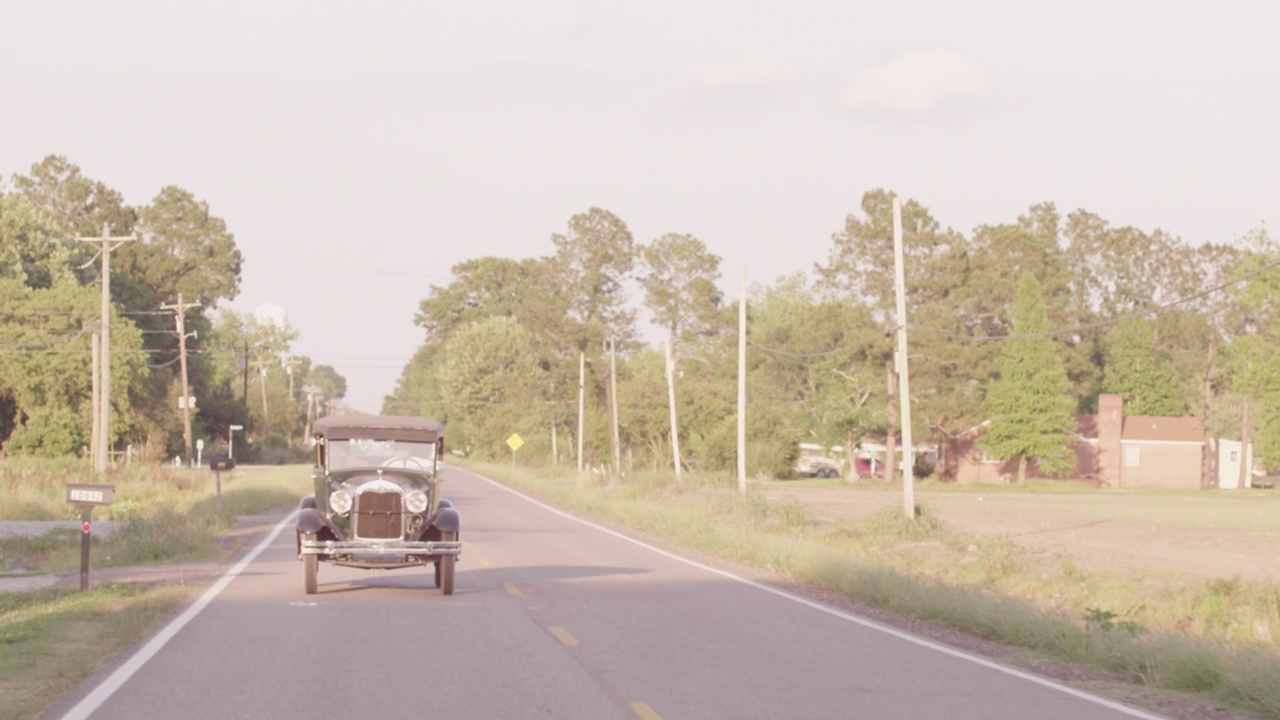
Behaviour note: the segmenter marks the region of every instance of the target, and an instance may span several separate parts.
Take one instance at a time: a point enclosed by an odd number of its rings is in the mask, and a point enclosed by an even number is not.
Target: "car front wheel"
[[[454,591],[454,580],[456,556],[452,555],[444,555],[436,562],[436,584],[441,590],[443,595],[452,595]],[[442,533],[442,541],[453,541],[456,537],[456,533]]]
[[[317,590],[318,556],[314,554],[307,554],[303,556],[304,570],[304,586],[306,594],[315,594]]]

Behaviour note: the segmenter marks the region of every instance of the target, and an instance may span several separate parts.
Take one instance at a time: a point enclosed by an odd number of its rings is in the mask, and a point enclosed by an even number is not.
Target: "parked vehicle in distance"
[[[886,475],[886,465],[874,457],[861,457],[855,459],[855,470],[860,478],[878,478],[883,479]],[[922,478],[931,475],[934,470],[934,464],[923,458],[917,458],[913,468],[913,477]],[[900,465],[895,470],[895,476],[901,476],[903,471]]]
[[[455,564],[461,553],[459,513],[448,500],[441,498],[441,459],[444,449],[444,427],[435,420],[417,417],[352,414],[321,418],[314,423],[315,466],[312,475],[315,494],[302,498],[296,524],[298,554],[303,563],[304,587],[307,594],[316,593],[319,562],[365,569],[393,569],[432,565],[436,584],[446,596],[453,594]]]
[[[875,477],[884,478],[886,472],[885,465],[874,458],[864,457],[855,458],[855,469],[859,477],[864,478]]]
[[[832,456],[838,454],[838,448],[826,449],[819,445],[806,443],[799,443],[799,453],[794,471],[798,475],[804,476],[833,478],[839,477],[844,464],[843,459]]]

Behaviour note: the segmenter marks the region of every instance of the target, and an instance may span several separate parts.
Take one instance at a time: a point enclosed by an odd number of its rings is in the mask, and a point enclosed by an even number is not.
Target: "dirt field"
[[[1098,572],[1125,574],[1137,571],[1215,578],[1239,577],[1251,581],[1280,581],[1280,490],[1206,491],[1201,493],[1161,494],[1111,492],[1087,492],[1075,494],[1021,493],[999,489],[989,493],[916,491],[916,503],[954,528],[978,534],[1007,536],[1012,542],[1037,552],[1070,555],[1079,567]],[[820,487],[804,482],[776,484],[765,493],[773,499],[791,498],[805,505],[816,516],[838,520],[858,519],[886,509],[903,507],[902,489],[837,486]]]

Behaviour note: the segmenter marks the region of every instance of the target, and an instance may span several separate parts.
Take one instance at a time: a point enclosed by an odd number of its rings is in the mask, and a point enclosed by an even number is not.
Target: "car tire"
[[[308,554],[303,557],[304,567],[304,586],[306,594],[315,594],[317,590],[318,556],[314,554]]]
[[[453,555],[443,555],[437,562],[436,569],[437,585],[441,590],[443,595],[449,596],[453,594],[454,590],[454,581],[456,557]],[[442,535],[442,541],[453,541],[456,537],[455,533],[444,532]]]

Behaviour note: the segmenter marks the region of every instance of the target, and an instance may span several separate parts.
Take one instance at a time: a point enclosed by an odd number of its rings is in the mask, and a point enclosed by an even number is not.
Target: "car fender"
[[[303,507],[298,512],[296,523],[297,532],[304,534],[316,535],[327,526],[325,519],[315,507]]]
[[[452,502],[445,498],[441,498],[438,504],[438,508],[440,509],[453,508]]]
[[[439,510],[433,520],[432,524],[442,532],[449,532],[458,533],[460,530],[460,515],[457,510],[451,507],[446,507]]]
[[[299,509],[313,508],[312,509],[317,507],[314,495],[309,495],[302,498],[299,505]]]

